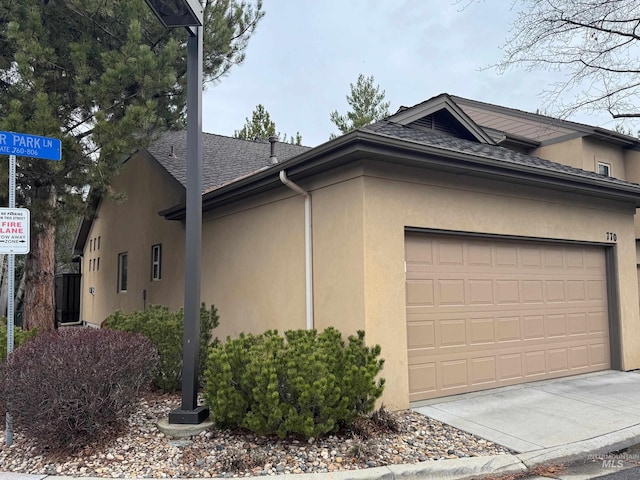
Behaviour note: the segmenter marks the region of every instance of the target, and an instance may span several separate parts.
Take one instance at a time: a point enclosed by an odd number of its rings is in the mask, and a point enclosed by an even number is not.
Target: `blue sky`
[[[203,102],[203,127],[205,131],[230,136],[243,125],[257,104],[263,104],[280,132],[291,135],[299,130],[304,145],[315,146],[328,140],[330,134],[337,131],[328,118],[334,108],[343,114],[349,109],[346,100],[350,83],[355,83],[359,74],[372,75],[386,94],[392,113],[400,106],[411,106],[443,92],[529,111],[544,108],[551,112],[554,107],[544,105],[540,93],[558,79],[548,72],[531,72],[513,69],[501,75],[488,66],[500,60],[502,46],[510,31],[510,23],[518,13],[510,7],[511,1],[482,0],[466,5],[464,0],[264,0],[266,14],[249,44],[244,64],[235,67],[217,84],[207,86]],[[570,119],[611,129],[617,123],[605,115],[579,114]]]

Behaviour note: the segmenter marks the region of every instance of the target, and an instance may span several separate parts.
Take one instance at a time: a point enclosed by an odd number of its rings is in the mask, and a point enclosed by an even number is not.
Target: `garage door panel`
[[[523,357],[522,352],[518,351],[515,353],[507,353],[496,355],[497,361],[498,372],[497,381],[502,384],[509,381],[520,380],[523,376],[523,371],[522,367]]]
[[[522,303],[531,304],[544,304],[544,285],[542,280],[535,279],[537,280],[522,280],[521,284],[522,294]]]
[[[471,345],[494,344],[496,339],[495,334],[495,321],[494,317],[472,317],[469,321],[470,328],[469,329],[469,344]]]
[[[601,366],[608,369],[610,356],[610,351],[609,344],[599,343],[589,345],[590,362],[592,365]]]
[[[545,351],[541,349],[529,351],[524,351],[524,377],[531,381],[532,377],[538,377],[543,376],[548,371],[547,367]]]
[[[548,359],[549,365],[548,369],[550,373],[562,372],[566,372],[569,368],[569,353],[568,348],[565,347],[563,348],[548,349]]]
[[[495,383],[497,379],[497,373],[496,360],[495,356],[487,356],[483,357],[471,358],[470,381],[472,385],[481,385],[489,383]]]
[[[610,368],[604,251],[597,247],[564,246],[490,240],[407,235],[407,321],[410,397],[412,401],[547,378]]]

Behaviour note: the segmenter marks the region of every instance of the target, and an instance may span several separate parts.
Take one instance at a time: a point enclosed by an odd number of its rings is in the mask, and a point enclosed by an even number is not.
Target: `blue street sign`
[[[0,155],[11,155],[59,161],[61,158],[61,142],[59,139],[19,133],[0,131]]]

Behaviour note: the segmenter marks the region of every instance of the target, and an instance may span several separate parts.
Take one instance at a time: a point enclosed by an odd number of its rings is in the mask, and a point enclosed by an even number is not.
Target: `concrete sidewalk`
[[[276,476],[283,480],[351,480],[398,479],[469,480],[489,474],[498,475],[520,473],[535,465],[549,463],[562,463],[620,450],[640,443],[640,409],[636,407],[640,398],[640,374],[609,371],[534,383],[429,401],[414,410],[512,449],[517,454],[426,462],[410,465],[395,465],[356,471],[345,471],[323,474],[295,474]],[[74,480],[73,477],[61,476],[10,474],[0,472],[0,480]],[[554,478],[589,479],[598,475],[586,473],[575,476],[558,476]],[[613,466],[601,468],[599,474],[617,471]],[[82,480],[96,480],[84,476]]]
[[[635,443],[640,430],[640,410],[637,405],[640,398],[640,375],[636,373],[608,371],[532,383],[435,400],[414,410],[431,417],[509,448],[520,454],[520,458],[546,457],[548,453],[576,450],[580,453],[579,445],[590,451],[597,448],[622,445],[629,446]]]

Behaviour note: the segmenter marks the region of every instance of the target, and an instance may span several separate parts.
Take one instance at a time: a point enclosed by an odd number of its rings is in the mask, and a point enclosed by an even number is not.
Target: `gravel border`
[[[11,448],[4,445],[4,430],[0,430],[2,443],[0,447],[0,471],[29,474],[62,475],[82,477],[126,478],[130,477],[155,478],[189,477],[196,478],[222,477],[227,478],[260,475],[274,475],[294,473],[324,473],[345,470],[357,470],[395,464],[409,464],[446,459],[506,454],[512,453],[506,448],[412,411],[394,412],[400,426],[400,433],[375,434],[367,440],[349,433],[308,440],[286,439],[258,436],[245,432],[210,430],[188,440],[170,440],[158,430],[156,423],[180,404],[179,396],[155,393],[146,396],[141,402],[140,407],[130,418],[128,432],[103,448],[89,448],[64,458],[52,458],[33,442],[16,432]]]

